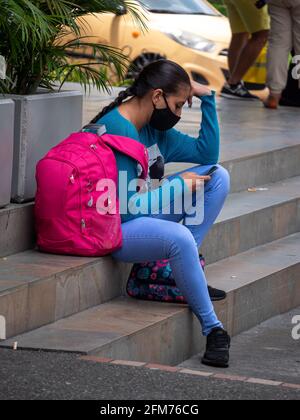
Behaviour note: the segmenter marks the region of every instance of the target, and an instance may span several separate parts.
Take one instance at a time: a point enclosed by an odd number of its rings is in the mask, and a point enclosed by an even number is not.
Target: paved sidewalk
[[[0,400],[13,400],[17,399],[32,400],[41,399],[76,400],[170,400],[175,401],[184,400],[256,400],[267,399],[300,400],[300,390],[207,378],[186,374],[151,370],[146,368],[87,362],[81,360],[75,355],[52,353],[26,352],[15,352],[8,350],[0,350],[1,365],[0,370]]]
[[[155,369],[145,366],[133,366],[84,360],[77,354],[54,353],[5,350],[0,349],[0,399],[55,399],[122,400],[173,400],[171,401],[216,399],[225,400],[272,400],[276,399],[291,400],[300,400],[300,354],[299,349],[300,341],[290,340],[291,328],[291,316],[300,313],[300,308],[290,313],[273,319],[252,330],[233,339],[232,356],[232,368],[228,370],[211,370],[204,367],[195,359],[183,365],[195,369],[194,373],[179,373],[175,368],[162,367]],[[262,384],[230,379],[222,376],[232,374],[244,375],[256,378],[280,381],[280,385],[273,382]],[[220,377],[205,377],[197,375],[197,369],[217,373]],[[282,381],[294,384],[289,386],[283,385]]]
[[[259,378],[267,380],[283,382],[288,382],[300,385],[300,336],[298,340],[293,339],[292,334],[293,329],[295,329],[295,334],[300,334],[300,327],[296,328],[296,324],[292,324],[292,320],[298,316],[298,324],[300,324],[300,307],[288,313],[271,319],[252,329],[233,338],[232,343],[230,368],[223,372],[227,375],[234,375]],[[205,372],[220,373],[219,370],[210,368],[203,366],[199,366],[199,354],[184,362],[178,366],[190,369],[199,369]]]

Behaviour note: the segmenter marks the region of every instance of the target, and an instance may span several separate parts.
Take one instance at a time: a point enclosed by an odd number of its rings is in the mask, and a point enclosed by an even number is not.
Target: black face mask
[[[167,106],[167,108],[161,109],[157,109],[155,105],[153,103],[154,109],[154,110],[152,114],[151,119],[149,123],[151,127],[160,131],[166,131],[172,128],[179,122],[181,118],[174,114],[170,108],[166,99],[165,95],[163,93],[163,96]]]

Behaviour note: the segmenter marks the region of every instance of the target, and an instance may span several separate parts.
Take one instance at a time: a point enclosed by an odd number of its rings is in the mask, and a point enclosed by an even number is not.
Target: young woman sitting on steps
[[[211,301],[205,275],[200,264],[198,250],[222,209],[230,188],[229,174],[223,167],[217,164],[219,157],[219,131],[214,92],[203,86],[191,81],[185,70],[175,63],[165,60],[161,60],[147,66],[140,74],[133,86],[122,92],[112,104],[102,110],[91,122],[105,125],[107,133],[132,138],[142,143],[149,149],[149,190],[139,194],[140,207],[149,210],[147,214],[133,214],[129,211],[121,215],[122,221],[123,246],[111,255],[117,260],[132,263],[169,259],[175,280],[192,310],[201,323],[203,335],[207,337],[207,350],[202,360],[204,364],[220,367],[228,367],[229,359],[230,338],[217,317]],[[202,121],[199,136],[195,138],[177,131],[173,128],[180,119],[183,107],[187,101],[191,106],[193,96],[201,98]],[[160,180],[164,179],[164,164],[170,162],[188,162],[197,165],[187,171],[183,171],[165,179],[166,181],[179,180],[183,185],[183,190],[172,190],[168,204],[170,211],[165,213],[166,203],[162,197],[165,188],[164,184],[151,189],[151,179]],[[174,211],[175,203],[181,200],[184,192],[191,191],[194,209],[201,205],[197,200],[197,180],[205,181],[204,190],[204,219],[202,223],[190,224],[185,209],[180,214]],[[119,172],[127,173],[127,185],[138,178],[140,169],[134,160],[116,151],[115,155]],[[218,169],[211,176],[204,176],[216,164]],[[130,199],[137,193],[133,191],[125,198],[129,208]],[[211,293],[219,293],[211,289]]]

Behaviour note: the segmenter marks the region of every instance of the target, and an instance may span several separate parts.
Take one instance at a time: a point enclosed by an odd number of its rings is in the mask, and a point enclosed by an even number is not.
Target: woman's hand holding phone
[[[180,177],[185,181],[189,181],[185,183],[187,184],[187,185],[192,192],[195,192],[200,184],[196,182],[199,181],[208,181],[212,178],[211,177],[207,175],[201,176],[197,174],[194,172],[186,172],[180,175]]]
[[[204,175],[199,175],[194,172],[186,172],[180,175],[181,177],[184,181],[188,180],[192,181],[192,185],[190,182],[187,183],[188,187],[193,191],[191,192],[195,192],[197,188],[197,184],[196,181],[199,180],[206,182],[210,180],[211,180],[211,176],[217,169],[218,171],[218,166],[214,165],[216,166],[212,166],[208,172]]]

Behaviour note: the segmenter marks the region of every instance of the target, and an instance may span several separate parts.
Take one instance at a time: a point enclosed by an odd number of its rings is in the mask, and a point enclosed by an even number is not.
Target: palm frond
[[[130,0],[5,0],[0,0],[0,54],[6,58],[8,71],[8,78],[0,83],[0,93],[8,92],[22,94],[34,93],[39,85],[53,88],[54,74],[58,77],[62,85],[70,76],[75,77],[84,88],[94,85],[99,89],[107,90],[108,79],[107,74],[107,68],[112,68],[119,79],[124,77],[125,70],[129,64],[128,59],[116,48],[92,42],[91,37],[81,37],[82,25],[86,15],[91,14],[116,13],[120,6],[126,7],[129,14],[142,29],[146,28],[144,18],[135,2]],[[83,48],[88,48],[92,59],[88,62],[82,63],[71,63],[69,57]],[[69,30],[72,34],[72,40],[62,43],[63,38]]]
[[[76,78],[84,88],[94,86],[98,89],[103,89],[107,91],[106,84],[109,84],[106,69],[109,67],[113,69],[118,79],[124,79],[126,68],[130,65],[128,58],[124,56],[120,50],[104,45],[83,41],[88,37],[81,37],[77,39],[69,41],[62,45],[52,46],[50,52],[52,59],[51,64],[48,68],[48,72],[55,75],[61,83],[60,89],[72,74],[72,79]],[[91,60],[87,62],[78,62],[70,64],[66,57],[73,57],[78,49],[82,50],[82,48],[88,49]],[[49,76],[45,75],[43,82],[49,80]],[[79,75],[82,71],[82,77]]]
[[[53,34],[53,29],[49,24],[47,17],[36,5],[29,0],[0,0],[0,31],[3,38],[11,36],[9,35],[17,34],[20,38],[16,45],[20,45],[20,41],[25,44],[30,40],[30,42],[42,42]]]

